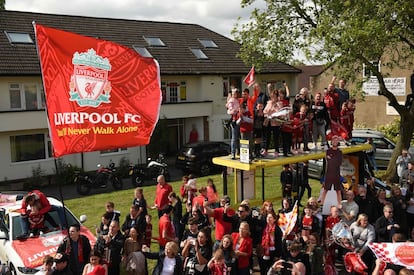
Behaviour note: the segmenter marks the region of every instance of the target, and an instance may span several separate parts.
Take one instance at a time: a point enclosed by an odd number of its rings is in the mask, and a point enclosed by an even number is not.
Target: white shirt
[[[161,275],[172,275],[174,274],[174,270],[176,263],[176,259],[174,258],[170,258],[166,256],[164,259],[163,264],[163,268],[161,272]]]

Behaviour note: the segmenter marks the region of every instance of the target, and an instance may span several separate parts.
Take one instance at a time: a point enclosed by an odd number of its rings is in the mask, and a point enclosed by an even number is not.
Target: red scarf
[[[78,245],[78,262],[82,263],[84,262],[83,251],[83,242],[81,237],[80,235],[77,241]],[[72,240],[69,237],[66,244],[66,248],[65,253],[69,256],[71,252],[72,249],[70,244]]]
[[[276,224],[272,224],[274,225],[267,224],[263,232],[262,241],[262,246],[264,251],[264,255],[267,256],[271,255],[270,254],[270,247],[274,247],[275,246],[274,241],[274,236],[275,228]]]

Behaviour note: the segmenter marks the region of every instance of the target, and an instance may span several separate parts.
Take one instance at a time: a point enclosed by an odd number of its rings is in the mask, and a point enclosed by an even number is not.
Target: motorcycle
[[[122,180],[118,176],[116,173],[115,163],[111,160],[108,166],[106,168],[100,164],[97,165],[98,168],[93,178],[86,174],[81,173],[80,171],[76,171],[75,174],[74,182],[76,185],[77,192],[81,195],[85,195],[89,194],[92,188],[106,188],[110,182],[115,190],[121,190],[123,186]]]
[[[129,174],[131,177],[132,185],[136,187],[142,187],[145,180],[155,180],[160,175],[164,175],[166,181],[170,181],[170,174],[168,169],[168,165],[165,161],[165,157],[161,153],[155,161],[148,157],[146,167],[139,164],[134,165],[130,165],[130,169]]]

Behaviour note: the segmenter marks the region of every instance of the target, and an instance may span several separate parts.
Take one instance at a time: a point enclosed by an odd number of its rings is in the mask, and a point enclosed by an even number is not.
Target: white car
[[[20,214],[18,211],[20,209],[23,198],[23,194],[10,194],[0,193],[0,263],[10,271],[10,274],[33,274],[41,269],[43,258],[48,255],[54,256],[62,240],[67,234],[67,230],[62,230],[56,229],[50,224],[49,220],[45,219],[45,225],[49,230],[40,233],[40,235],[23,240],[18,240],[16,237],[22,234]],[[75,217],[71,211],[65,208],[65,214],[68,225],[77,224],[81,224],[81,222]],[[81,233],[89,238],[92,247],[96,241],[96,238],[93,233],[89,231],[86,227],[81,225]],[[56,224],[65,224],[58,221],[60,220],[57,210],[52,210],[47,214],[54,220]],[[52,197],[48,197],[50,204],[58,209],[64,207],[60,201]],[[83,223],[86,219],[86,216],[80,216]]]

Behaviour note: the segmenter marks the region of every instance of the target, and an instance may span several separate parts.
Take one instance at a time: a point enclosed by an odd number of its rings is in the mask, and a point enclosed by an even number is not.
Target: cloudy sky
[[[160,21],[188,23],[192,23],[200,25],[228,37],[233,38],[230,34],[239,16],[244,20],[248,20],[252,7],[242,9],[240,5],[240,0],[169,0],[165,1],[155,0],[74,0],[65,1],[49,0],[6,0],[6,10],[28,11],[33,12],[101,17],[130,19]],[[259,0],[255,6],[263,5],[263,1]]]

